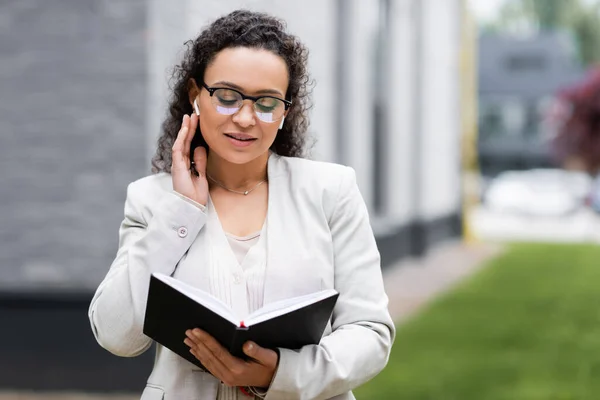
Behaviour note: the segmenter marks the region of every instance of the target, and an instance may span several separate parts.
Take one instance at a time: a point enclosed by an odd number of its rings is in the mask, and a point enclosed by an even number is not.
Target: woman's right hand
[[[195,134],[198,121],[198,116],[192,113],[192,116],[184,115],[182,125],[172,148],[172,163],[171,170],[173,189],[180,194],[205,206],[206,206],[208,198],[208,183],[206,177],[206,168],[207,156],[206,149],[201,146],[196,147],[192,159],[190,159],[190,148],[192,140]],[[194,172],[194,168],[197,173],[198,177]]]

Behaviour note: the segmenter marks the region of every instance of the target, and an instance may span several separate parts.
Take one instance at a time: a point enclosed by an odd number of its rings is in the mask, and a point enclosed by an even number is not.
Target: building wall
[[[418,210],[417,205],[420,201],[419,184],[420,180],[418,174],[414,172],[418,168],[416,164],[418,159],[414,150],[419,138],[415,133],[421,129],[418,123],[419,111],[417,105],[418,73],[421,69],[421,63],[416,42],[418,38],[417,29],[417,7],[414,0],[392,0],[390,9],[390,13],[394,22],[390,27],[389,47],[390,51],[390,63],[388,76],[390,97],[390,111],[387,116],[390,129],[389,142],[387,157],[389,161],[389,169],[394,172],[389,176],[388,186],[389,200],[387,211],[391,221],[404,227],[409,224]]]
[[[152,353],[130,360],[112,356],[95,343],[87,317],[87,310],[92,291],[106,273],[116,251],[118,227],[122,219],[126,185],[149,172],[144,152],[146,139],[145,100],[147,96],[146,49],[146,0],[30,0],[0,2],[0,170],[0,384],[0,390],[48,390],[81,389],[98,391],[123,388],[137,391],[149,371]]]
[[[354,0],[339,3],[348,19],[338,22],[338,55],[343,58],[335,65],[338,78],[335,97],[338,105],[335,140],[339,150],[336,154],[335,160],[353,167],[356,171],[357,181],[369,210],[373,213],[375,200],[373,176],[375,172],[374,157],[375,148],[372,132],[375,120],[373,115],[374,97],[378,90],[373,68],[373,61],[376,56],[375,45],[377,40],[379,19],[379,6],[378,1],[367,2],[360,0]]]
[[[423,0],[422,26],[423,48],[422,55],[423,59],[422,64],[423,71],[421,87],[422,93],[420,111],[422,140],[420,174],[422,182],[422,202],[421,215],[426,220],[433,220],[456,212],[460,205],[460,114],[459,71],[460,39],[459,2],[444,0]]]
[[[507,170],[522,170],[536,168],[556,168],[557,161],[553,154],[552,143],[548,140],[551,135],[544,122],[553,98],[558,91],[577,82],[584,74],[583,68],[577,60],[576,45],[569,36],[559,32],[545,32],[526,38],[516,38],[509,35],[487,33],[479,37],[477,46],[480,53],[477,76],[479,83],[478,97],[479,103],[479,113],[478,158],[482,174],[489,179]]]
[[[68,290],[91,289],[105,273],[116,248],[116,229],[122,218],[124,196],[127,183],[148,173],[143,151],[146,142],[144,111],[147,85],[145,39],[145,1],[132,0],[125,3],[115,0],[93,1],[63,0],[51,1],[31,0],[0,3],[0,94],[0,170],[0,291],[31,290]]]

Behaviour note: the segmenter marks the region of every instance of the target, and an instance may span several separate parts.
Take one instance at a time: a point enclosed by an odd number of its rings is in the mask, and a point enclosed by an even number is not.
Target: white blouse
[[[221,225],[214,207],[209,198],[208,205],[208,238],[210,242],[211,259],[217,261],[211,265],[210,278],[210,292],[231,306],[235,313],[244,318],[249,314],[263,306],[263,300],[266,264],[266,237],[265,223],[262,230],[245,237],[240,237],[224,232]],[[218,392],[217,400],[234,400],[251,399],[237,388],[220,384]],[[226,274],[233,274],[234,280],[229,279]]]

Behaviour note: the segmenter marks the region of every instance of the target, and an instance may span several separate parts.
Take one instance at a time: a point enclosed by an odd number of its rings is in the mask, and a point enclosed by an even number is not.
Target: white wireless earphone
[[[281,130],[283,128],[285,117],[282,117],[281,124],[280,122],[279,130]]]
[[[194,108],[197,115],[199,116],[200,114],[196,99],[194,101]]]

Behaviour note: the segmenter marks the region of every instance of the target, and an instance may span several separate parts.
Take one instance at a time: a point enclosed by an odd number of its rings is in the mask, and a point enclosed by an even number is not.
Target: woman
[[[246,343],[244,350],[253,361],[246,362],[232,356],[211,337],[198,329],[186,332],[185,342],[208,371],[202,370],[158,344],[154,367],[141,399],[235,399],[253,395],[270,399],[353,399],[352,390],[375,376],[386,365],[395,333],[383,287],[379,254],[352,168],[301,159],[307,125],[307,51],[297,38],[285,32],[283,22],[262,13],[236,11],[213,22],[191,45],[181,65],[176,69],[174,93],[153,164],[155,174],[129,184],[117,256],[90,304],[89,316],[95,337],[101,346],[118,356],[133,357],[147,350],[153,342],[142,331],[150,273],[157,272],[168,274],[211,293],[243,315],[271,302],[334,287],[340,294],[331,319],[319,345],[306,346],[299,350],[262,348],[254,343]]]

